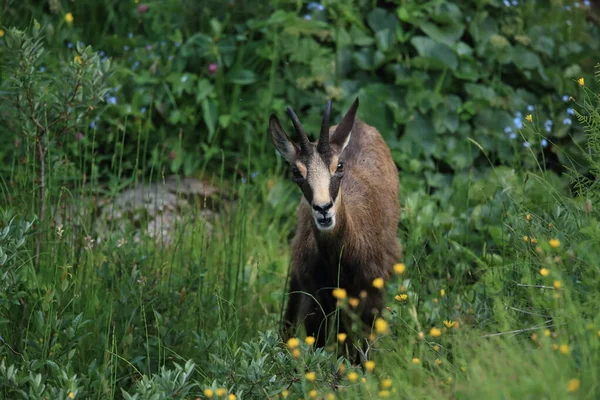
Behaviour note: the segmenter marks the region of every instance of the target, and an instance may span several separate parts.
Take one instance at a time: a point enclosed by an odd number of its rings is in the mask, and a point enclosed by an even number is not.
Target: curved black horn
[[[330,151],[329,128],[329,123],[331,111],[331,107],[332,103],[330,99],[326,104],[324,114],[322,121],[320,135],[317,147],[317,151],[320,153],[327,153]]]
[[[310,142],[305,132],[304,131],[303,127],[293,109],[289,106],[287,106],[287,112],[292,121],[292,122],[300,140],[300,145],[302,153],[310,153],[311,151]]]

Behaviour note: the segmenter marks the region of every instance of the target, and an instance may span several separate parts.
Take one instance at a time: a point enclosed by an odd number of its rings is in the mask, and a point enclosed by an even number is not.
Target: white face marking
[[[308,163],[307,179],[312,191],[312,204],[310,204],[315,225],[320,231],[330,231],[336,226],[336,212],[338,208],[339,200],[339,196],[336,197],[336,201],[331,208],[326,207],[332,202],[330,191],[330,186],[332,174],[331,170],[331,166],[325,164],[319,155],[315,154]],[[316,210],[315,207],[323,207],[327,209],[324,212]]]

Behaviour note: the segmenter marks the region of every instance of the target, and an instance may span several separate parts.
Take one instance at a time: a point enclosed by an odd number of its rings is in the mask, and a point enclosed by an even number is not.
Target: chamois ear
[[[274,145],[278,152],[290,163],[294,163],[296,159],[299,149],[290,139],[282,127],[276,115],[273,112],[270,117],[269,124],[269,131]]]
[[[350,139],[352,129],[354,125],[355,118],[359,102],[357,97],[348,111],[345,115],[340,123],[336,128],[331,137],[330,140],[331,145],[335,146],[340,154],[348,143]]]

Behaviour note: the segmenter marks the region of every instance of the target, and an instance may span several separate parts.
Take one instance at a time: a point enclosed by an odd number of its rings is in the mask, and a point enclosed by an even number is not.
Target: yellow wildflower
[[[553,287],[558,290],[559,289],[561,288],[561,281],[557,280],[556,279],[553,283]]]
[[[381,387],[385,389],[389,389],[392,385],[392,380],[388,378],[384,379],[383,379],[381,383]]]
[[[445,295],[445,291],[446,290],[442,289],[440,291],[440,297],[444,297]]]
[[[293,337],[287,341],[287,346],[292,349],[298,347],[299,345],[299,341],[297,338]]]
[[[383,278],[379,277],[379,278],[374,279],[372,283],[373,287],[380,289],[384,287],[384,282]]]
[[[309,391],[309,397],[312,398],[316,398],[318,395],[318,391],[314,389]]]
[[[437,352],[441,351],[440,350],[440,346],[438,345],[434,345],[432,349]]]
[[[448,377],[447,379],[447,383],[450,384],[453,382],[453,378],[452,377]]]
[[[64,19],[68,24],[72,24],[74,20],[73,14],[69,12],[70,13],[65,14]]]
[[[389,390],[381,390],[380,392],[379,390],[378,396],[382,398],[386,398],[390,397],[390,393],[391,394]]]
[[[537,333],[533,333],[531,336],[531,340],[535,342],[538,341],[538,337]]]
[[[549,240],[549,243],[552,248],[558,248],[560,245],[560,240],[554,238]]]
[[[217,388],[216,391],[216,395],[219,397],[223,396],[227,393],[227,389],[225,388]]]
[[[394,265],[394,270],[396,274],[400,274],[400,275],[404,273],[406,269],[406,267],[404,263],[398,263]]]
[[[381,318],[377,318],[375,322],[375,329],[377,333],[382,334],[387,334],[389,331],[389,326],[387,322],[383,319]]]
[[[70,391],[67,396],[70,399],[74,399],[75,397],[75,396],[74,392]]]
[[[296,348],[292,350],[292,356],[295,358],[299,358],[301,355],[300,349]]]
[[[430,331],[430,335],[433,337],[437,337],[441,336],[442,333],[440,329],[435,327],[432,327]]]
[[[314,372],[307,372],[305,375],[305,377],[308,381],[313,382],[316,380],[316,373]]]
[[[359,304],[360,300],[358,298],[352,297],[348,299],[348,302],[351,307],[356,308]]]
[[[531,222],[532,219],[531,214],[527,214],[525,218],[526,218],[526,221]]]
[[[212,389],[208,388],[204,390],[204,395],[208,398],[212,398],[214,393]]]
[[[547,337],[551,336],[551,331],[549,329],[545,329],[544,332],[544,336]]]
[[[339,333],[337,336],[338,341],[342,343],[344,343],[347,338],[347,334],[345,333]]]
[[[366,298],[368,294],[366,290],[361,290],[361,292],[359,294],[360,298],[364,299]]]
[[[565,355],[569,354],[570,350],[570,348],[568,344],[561,344],[559,347],[559,351],[564,355]]]
[[[553,349],[554,351],[558,349],[558,345],[555,343],[553,343],[551,347],[552,347],[552,351]]]
[[[289,394],[289,391],[287,390],[283,390],[281,393],[281,394],[283,398],[287,398]]]
[[[235,394],[231,393],[228,396],[228,400],[236,400],[237,398]]]
[[[580,385],[580,380],[576,378],[569,380],[567,386],[567,390],[572,393],[577,391],[579,389]]]
[[[327,396],[327,400],[335,400],[335,395],[333,393],[329,393]]]
[[[443,323],[446,328],[453,328],[451,327],[455,326],[455,322],[450,320],[444,320]]]
[[[347,293],[345,289],[341,288],[334,288],[332,292],[333,297],[337,298],[338,299],[344,299],[347,297]]]
[[[355,382],[358,378],[358,374],[356,372],[352,371],[347,376],[348,380],[351,382]]]
[[[533,120],[533,118],[531,114],[529,114],[526,116],[526,120],[529,122],[532,122]]]
[[[581,78],[579,78],[577,82],[578,82],[579,85],[583,87],[585,85],[585,81],[583,77]]]
[[[366,383],[367,381],[365,377],[362,377],[361,380],[361,382]]]
[[[600,331],[599,329],[597,333],[598,337],[600,337]]]
[[[5,31],[1,29],[0,30],[0,37],[3,37],[5,35]]]
[[[74,57],[74,62],[79,63],[77,64],[82,64],[83,62],[83,60],[81,56],[77,55],[75,56]]]
[[[412,361],[414,364],[420,364],[420,359],[418,358],[413,358]]]
[[[549,275],[550,272],[549,269],[545,268],[541,268],[543,269],[539,269],[541,270],[539,271],[541,275],[545,277]]]
[[[466,372],[466,367],[464,366],[462,366],[461,369],[462,372]]]
[[[340,374],[343,374],[346,370],[346,365],[344,364],[340,364],[338,370]]]
[[[408,295],[406,294],[395,295],[395,300],[400,301],[406,301],[408,297]]]
[[[435,364],[439,366],[440,364],[441,366],[442,362],[439,358],[436,358],[435,363]]]
[[[312,336],[307,336],[305,339],[305,343],[309,345],[313,345],[315,342],[315,338]]]
[[[372,372],[374,372],[373,371],[375,367],[375,362],[370,360],[366,362],[365,363],[365,367],[367,371]]]

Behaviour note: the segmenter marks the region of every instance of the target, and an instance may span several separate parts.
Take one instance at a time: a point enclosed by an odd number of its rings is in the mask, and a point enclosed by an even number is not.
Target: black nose
[[[314,205],[313,204],[313,209],[318,212],[324,214],[334,205],[332,204],[334,203],[330,202],[322,206]]]

